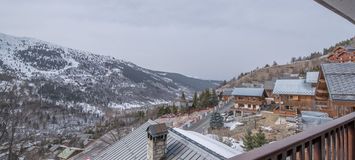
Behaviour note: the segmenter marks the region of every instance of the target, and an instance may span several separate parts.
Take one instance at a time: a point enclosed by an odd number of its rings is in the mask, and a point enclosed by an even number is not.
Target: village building
[[[326,58],[331,62],[338,63],[355,62],[355,48],[350,46],[345,47],[341,46],[334,49],[332,54],[331,54]]]
[[[192,131],[188,131],[178,128],[168,128],[163,124],[159,124],[154,121],[150,120],[145,123],[119,141],[111,145],[94,157],[88,157],[88,159],[102,160],[141,159],[155,160],[164,159],[168,160],[175,159],[188,159],[193,160],[202,159],[217,160],[230,158],[241,153],[241,151],[235,150],[224,144],[207,136]]]
[[[177,99],[168,105],[173,106],[174,106],[178,108],[178,109],[182,109],[190,107],[193,105],[193,101],[189,99],[184,99],[186,100],[179,98]]]
[[[231,100],[232,98],[233,100],[232,91],[233,93],[233,88],[225,88],[227,89],[223,89],[222,94],[222,101],[227,102]]]
[[[316,105],[321,111],[326,112],[332,117],[339,117],[349,113],[355,111],[355,63],[332,63],[328,64],[322,64],[321,67],[320,76],[315,95],[316,101]]]
[[[266,103],[265,99],[267,96],[266,92],[265,92],[264,88],[234,88],[233,93],[232,91],[232,96],[234,96],[234,99],[235,103],[233,111],[234,111],[235,115],[244,115],[244,113],[255,113],[261,110],[261,107],[265,105]]]
[[[268,97],[273,97],[273,91],[276,80],[274,81],[275,80],[271,80],[269,81],[265,81],[263,86],[265,90],[265,92],[266,92]]]
[[[306,75],[306,79],[287,79],[277,80],[273,92],[275,101],[278,106],[274,109],[274,113],[287,116],[293,116],[297,114],[297,110],[313,110],[314,103],[315,87],[317,83],[319,72],[308,72]]]

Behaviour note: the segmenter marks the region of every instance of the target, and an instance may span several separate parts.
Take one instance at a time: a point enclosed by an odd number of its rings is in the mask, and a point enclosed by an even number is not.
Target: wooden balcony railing
[[[313,128],[292,136],[288,137],[284,139],[264,146],[234,157],[230,158],[232,160],[282,160],[288,159],[297,160],[307,160],[340,159],[355,160],[355,131],[354,127],[355,123],[355,111],[349,114],[319,126]]]
[[[289,117],[293,117],[297,115],[297,112],[296,111],[284,110],[274,109],[273,112],[275,114],[277,114],[281,116]]]
[[[285,100],[284,103],[284,105],[294,106],[297,107],[295,106],[309,107],[313,106],[313,101],[307,100]]]

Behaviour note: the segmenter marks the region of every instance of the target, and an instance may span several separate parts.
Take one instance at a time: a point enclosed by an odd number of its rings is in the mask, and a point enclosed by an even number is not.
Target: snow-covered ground
[[[243,146],[243,142],[242,140],[238,141],[233,138],[229,137],[223,137],[223,141],[225,142],[227,141],[231,143],[231,148],[235,149],[236,150],[241,153],[245,152],[244,151],[243,147],[241,146]]]
[[[232,122],[224,123],[224,127],[229,128],[231,129],[229,130],[233,130],[238,126],[245,125],[243,123],[235,121]]]
[[[121,110],[135,108],[143,107],[148,105],[152,105],[167,104],[169,103],[169,101],[156,99],[157,100],[151,101],[147,102],[149,103],[144,103],[136,101],[132,101],[131,103],[124,103],[120,104],[114,103],[110,103],[109,106],[110,108],[121,109]]]
[[[271,126],[261,126],[261,129],[269,132],[273,130]]]

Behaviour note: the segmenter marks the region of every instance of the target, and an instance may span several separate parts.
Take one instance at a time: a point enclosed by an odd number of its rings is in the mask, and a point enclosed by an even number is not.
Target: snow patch
[[[229,128],[231,129],[229,130],[233,130],[238,126],[240,126],[245,125],[243,123],[235,121],[232,122],[224,123],[224,127]]]

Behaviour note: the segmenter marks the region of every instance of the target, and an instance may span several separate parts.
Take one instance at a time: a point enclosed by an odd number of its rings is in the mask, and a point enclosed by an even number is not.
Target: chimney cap
[[[151,135],[153,137],[161,136],[162,135],[166,135],[168,133],[168,129],[165,123],[160,123],[162,124],[157,124],[151,125],[146,129],[147,133]]]

